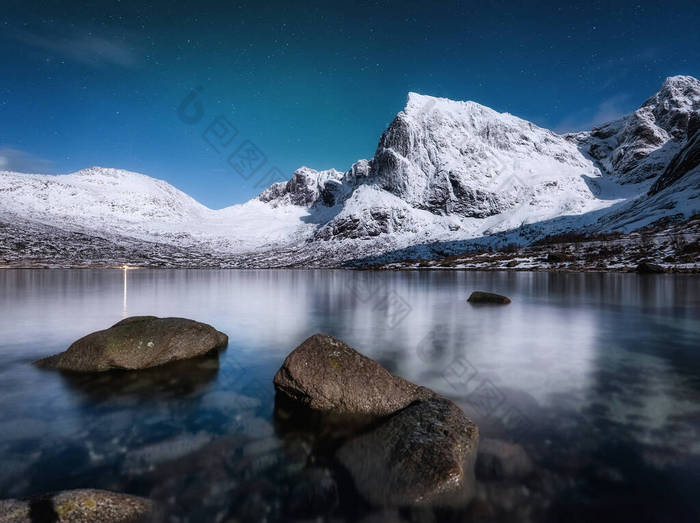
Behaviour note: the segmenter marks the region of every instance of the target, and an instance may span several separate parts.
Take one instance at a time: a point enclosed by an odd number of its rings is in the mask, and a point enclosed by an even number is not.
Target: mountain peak
[[[109,176],[113,177],[122,176],[145,176],[145,175],[122,169],[114,168],[110,168],[98,166],[94,166],[87,168],[72,173],[79,176]]]
[[[490,109],[475,102],[471,101],[458,101],[445,98],[421,94],[414,92],[408,92],[407,101],[403,113],[410,116],[428,114],[434,110],[438,110],[444,113],[463,113],[464,111],[476,108],[485,109]]]
[[[662,86],[662,89],[666,87],[680,87],[691,86],[700,87],[700,81],[692,76],[684,75],[676,75],[674,76],[670,76],[666,78]]]
[[[407,96],[407,102],[404,111],[407,112],[416,110],[420,110],[423,106],[434,101],[440,100],[439,98],[414,92],[409,92]]]
[[[661,89],[644,103],[641,107],[662,106],[666,109],[672,107],[693,111],[700,109],[700,81],[691,76],[686,76],[679,75],[666,78],[662,85]]]

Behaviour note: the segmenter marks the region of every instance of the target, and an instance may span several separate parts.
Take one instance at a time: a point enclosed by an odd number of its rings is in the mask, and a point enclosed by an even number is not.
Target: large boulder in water
[[[92,333],[74,342],[65,352],[37,361],[37,366],[77,372],[101,372],[115,369],[130,370],[144,369],[161,365],[174,361],[197,357],[226,346],[228,342],[227,335],[206,324],[183,318],[159,318],[152,316],[137,316],[124,319],[107,329]]]
[[[370,504],[378,506],[463,506],[469,503],[475,492],[474,471],[479,433],[475,424],[452,402],[427,389],[392,375],[378,363],[364,356],[332,336],[317,334],[307,339],[288,356],[273,379],[279,396],[293,409],[285,409],[285,417],[304,419],[307,412],[320,413],[325,420],[332,418],[333,430],[322,424],[322,436],[333,440],[331,445],[321,447],[336,449],[335,458],[347,469],[358,491]],[[342,428],[351,427],[350,432],[337,431],[339,423]],[[358,417],[364,422],[359,427]]]
[[[477,426],[453,403],[445,398],[435,397],[412,404],[394,415],[372,430],[347,441],[337,452],[338,459],[350,473],[360,494],[373,505],[387,506],[466,506],[471,500],[475,491],[474,466],[477,453],[479,434]]]
[[[134,496],[106,491],[89,489],[79,489],[66,491],[51,495],[40,496],[27,500],[0,500],[0,523],[28,523],[36,521],[41,521],[81,523],[133,523],[150,521],[154,513],[154,506],[152,502],[146,499]]]
[[[316,334],[306,340],[287,356],[283,364],[274,377],[274,384],[278,395],[296,405],[304,407],[316,412],[341,416],[345,415],[375,418],[389,415],[417,400],[434,396],[433,392],[399,377],[393,376],[377,362],[362,355],[340,340],[326,334]]]

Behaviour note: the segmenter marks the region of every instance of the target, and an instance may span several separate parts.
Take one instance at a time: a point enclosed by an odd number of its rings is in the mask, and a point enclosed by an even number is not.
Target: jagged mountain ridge
[[[114,169],[93,168],[69,175],[53,176],[0,172],[0,221],[23,219],[103,237],[111,235],[216,252],[239,261],[241,266],[326,265],[426,244],[459,245],[513,241],[526,244],[541,236],[566,230],[619,228],[632,229],[659,219],[698,212],[698,188],[696,120],[700,109],[700,82],[691,77],[670,77],[659,91],[632,114],[587,132],[560,135],[509,114],[500,113],[474,102],[459,102],[410,93],[406,105],[382,135],[373,159],[357,161],[347,172],[299,168],[287,182],[276,183],[249,202],[216,211],[202,205],[165,182],[142,175]]]
[[[688,131],[691,120],[700,110],[700,86],[697,79],[687,76],[675,76],[666,79],[659,92],[646,100],[638,110],[620,119],[598,127],[590,131],[568,135],[595,160],[602,171],[615,177],[622,183],[638,183],[659,176],[666,167],[673,156],[678,153],[689,135]]]

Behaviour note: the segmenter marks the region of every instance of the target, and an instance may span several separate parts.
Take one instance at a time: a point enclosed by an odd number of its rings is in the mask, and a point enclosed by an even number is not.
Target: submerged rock
[[[432,391],[392,375],[377,362],[362,355],[340,340],[328,335],[316,334],[307,339],[288,356],[273,379],[277,394],[295,404],[322,413],[375,417],[387,416],[419,399],[425,399],[435,395]]]
[[[638,264],[636,268],[636,272],[642,274],[657,274],[666,272],[662,266],[647,261],[643,261]]]
[[[338,459],[349,471],[359,492],[366,500],[375,505],[408,506],[437,505],[454,506],[466,506],[471,500],[475,492],[474,465],[478,446],[479,432],[477,426],[452,402],[440,396],[412,404],[394,415],[374,429],[348,441],[337,452]]]
[[[203,432],[189,433],[180,434],[174,437],[161,442],[155,443],[133,450],[127,452],[123,466],[125,473],[134,475],[140,474],[153,468],[160,463],[179,459],[195,452],[209,443],[212,439],[210,434]]]
[[[318,467],[312,467],[291,478],[293,484],[285,502],[285,509],[288,514],[295,517],[313,518],[330,514],[338,505],[339,500],[337,484],[330,470]]]
[[[517,479],[526,477],[533,472],[534,468],[532,461],[522,446],[517,444],[495,439],[485,439],[480,442],[476,469],[479,479],[492,479],[496,480],[507,479]]]
[[[481,291],[475,291],[471,293],[467,302],[474,303],[504,304],[510,304],[511,302],[510,298],[498,294]]]
[[[60,492],[60,493],[32,498],[28,500],[0,500],[0,522],[5,523],[30,523],[36,521],[88,523],[133,523],[150,521],[154,511],[154,506],[152,502],[146,499],[134,496],[106,491],[89,489],[80,489]]]
[[[229,341],[227,335],[206,324],[183,318],[159,318],[152,316],[137,316],[124,319],[107,329],[89,334],[73,343],[65,352],[37,361],[37,366],[77,372],[101,372],[115,369],[130,370],[144,369],[159,366],[170,362],[202,356],[214,350],[225,347]]]

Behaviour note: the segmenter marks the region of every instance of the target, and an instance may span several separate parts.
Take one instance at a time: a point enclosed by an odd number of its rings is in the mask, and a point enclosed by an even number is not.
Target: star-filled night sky
[[[0,169],[27,172],[65,173],[96,165],[133,170],[166,180],[210,207],[218,208],[249,199],[275,177],[289,177],[297,166],[346,170],[356,159],[372,157],[381,132],[404,105],[409,91],[461,100],[473,100],[558,131],[580,130],[632,111],[659,88],[665,77],[678,74],[700,76],[700,9],[697,2],[512,2],[342,2],[106,2],[5,0],[0,12]],[[255,158],[241,168],[237,155],[252,151]]]

